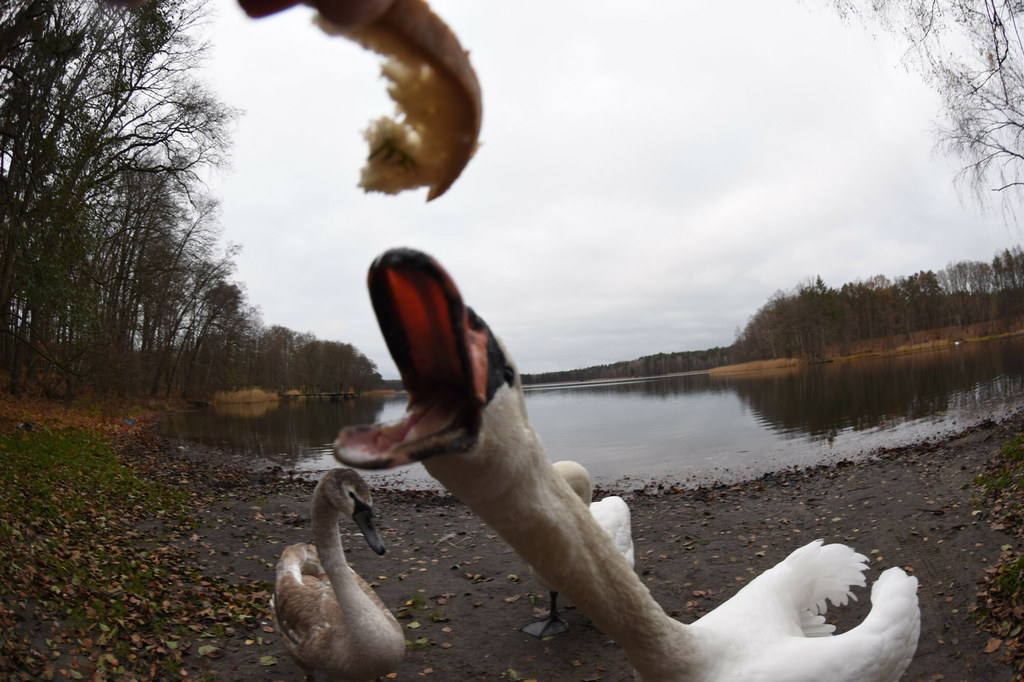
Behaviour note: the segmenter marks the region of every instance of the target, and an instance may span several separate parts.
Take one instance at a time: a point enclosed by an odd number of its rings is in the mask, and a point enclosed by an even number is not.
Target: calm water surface
[[[777,469],[867,456],[873,450],[953,433],[988,418],[998,418],[1024,407],[1024,336],[930,352],[817,365],[775,375],[714,376],[703,374],[611,383],[535,388],[526,391],[527,410],[552,459],[574,459],[584,464],[598,482],[608,485],[656,480],[681,485],[744,479]],[[329,447],[342,425],[395,420],[405,411],[405,395],[334,402],[301,400],[228,409],[212,408],[167,414],[160,427],[169,435],[268,460],[287,468],[312,474],[336,466]],[[367,472],[371,483],[413,487],[438,487],[419,464],[396,472]]]

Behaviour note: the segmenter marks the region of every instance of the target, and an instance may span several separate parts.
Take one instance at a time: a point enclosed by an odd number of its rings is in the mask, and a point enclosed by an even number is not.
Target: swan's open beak
[[[389,424],[347,427],[341,431],[333,446],[336,458],[348,465],[365,468],[385,468],[399,466],[440,454],[466,451],[475,444],[479,432],[482,412],[500,380],[501,362],[491,362],[503,356],[486,324],[464,303],[455,283],[439,263],[426,254],[409,249],[394,249],[380,256],[370,268],[368,282],[372,302],[384,337],[410,396],[408,408],[401,419]]]

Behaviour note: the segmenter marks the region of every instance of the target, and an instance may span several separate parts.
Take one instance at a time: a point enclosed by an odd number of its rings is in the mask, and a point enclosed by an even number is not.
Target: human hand
[[[371,23],[380,17],[392,4],[394,0],[312,0],[306,4],[311,4],[326,18],[336,25],[350,27],[360,26]],[[240,6],[251,17],[262,17],[288,8],[299,3],[299,0],[238,0]]]

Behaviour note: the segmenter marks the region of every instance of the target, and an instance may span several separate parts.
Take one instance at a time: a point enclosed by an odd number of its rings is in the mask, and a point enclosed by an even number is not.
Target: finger
[[[283,10],[300,3],[300,0],[238,0],[239,4],[248,16],[255,18],[263,17]],[[127,0],[130,2],[137,2],[141,0]]]
[[[374,22],[390,8],[394,0],[312,0],[312,2],[323,16],[336,25],[347,27],[363,26]]]

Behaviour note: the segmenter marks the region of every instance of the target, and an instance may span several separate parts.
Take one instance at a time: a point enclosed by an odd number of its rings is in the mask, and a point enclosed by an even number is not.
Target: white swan
[[[884,572],[872,588],[872,610],[861,624],[846,633],[824,637],[831,629],[821,615],[827,602],[845,604],[851,585],[864,585],[865,559],[845,546],[811,542],[754,580],[710,614],[688,626],[668,617],[563,478],[556,473],[527,417],[518,373],[505,350],[483,321],[464,304],[454,282],[435,260],[421,253],[405,249],[386,252],[371,266],[369,287],[378,320],[411,399],[405,417],[391,424],[343,429],[334,446],[340,461],[368,468],[390,467],[417,461],[507,541],[522,558],[562,592],[625,650],[639,678],[648,682],[699,680],[830,681],[882,682],[898,679],[914,655],[920,626],[916,579],[894,567]]]
[[[385,675],[398,667],[406,651],[403,631],[393,615],[361,577],[347,565],[338,529],[338,518],[343,513],[352,517],[373,550],[383,555],[384,546],[373,524],[370,491],[364,480],[351,469],[333,469],[321,478],[313,493],[311,519],[314,545],[302,543],[291,545],[284,550],[277,565],[273,609],[286,648],[310,680],[316,673],[347,680],[369,680]]]
[[[553,466],[558,474],[567,481],[573,490],[588,507],[591,514],[605,533],[611,538],[615,547],[626,559],[630,567],[634,567],[634,549],[632,540],[630,512],[628,505],[620,496],[608,496],[596,502],[592,502],[593,492],[592,480],[587,469],[577,462],[569,460],[556,461]],[[548,618],[531,623],[522,628],[523,632],[541,638],[563,633],[568,630],[568,626],[558,613],[557,604],[558,591],[554,589],[534,569],[534,577],[541,586],[549,591],[550,607]]]

